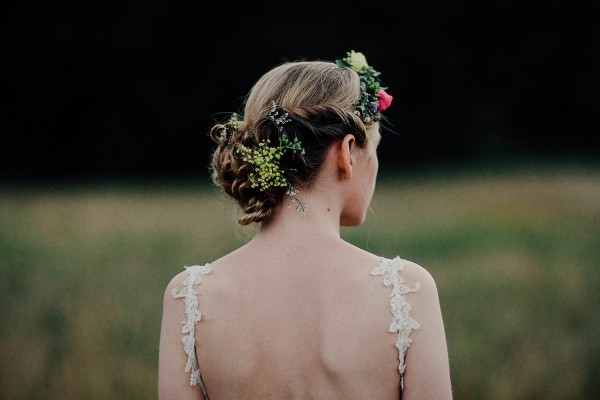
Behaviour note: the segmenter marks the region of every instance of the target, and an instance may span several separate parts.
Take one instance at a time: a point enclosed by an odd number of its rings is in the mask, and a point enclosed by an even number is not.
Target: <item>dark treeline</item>
[[[392,132],[385,134],[381,152],[382,164],[404,167],[534,157],[554,158],[599,157],[600,26],[592,15],[598,11],[597,2],[529,1],[525,0],[429,2],[423,1],[391,1],[369,2],[348,1],[256,2],[223,2],[148,0],[53,2],[23,0],[4,9],[2,71],[4,106],[0,114],[3,143],[0,147],[0,175],[5,179],[55,179],[105,177],[153,177],[203,175],[212,146],[206,134],[213,120],[225,117],[220,112],[237,111],[255,79],[272,67],[287,60],[340,58],[350,49],[364,52],[370,64],[382,72],[384,82],[396,99],[387,114]]]

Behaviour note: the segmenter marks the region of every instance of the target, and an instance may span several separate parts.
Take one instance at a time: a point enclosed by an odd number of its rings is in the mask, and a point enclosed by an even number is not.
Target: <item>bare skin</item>
[[[201,372],[211,399],[451,399],[451,392],[446,343],[436,287],[430,275],[418,265],[407,262],[402,274],[409,286],[421,283],[420,292],[406,295],[412,307],[411,315],[422,327],[410,333],[413,342],[407,353],[403,394],[400,389],[396,335],[387,331],[392,318],[389,303],[390,288],[383,285],[381,277],[369,275],[381,259],[340,239],[340,225],[357,225],[363,222],[374,188],[378,165],[376,151],[380,138],[378,127],[375,123],[371,128],[369,144],[366,149],[359,149],[352,134],[331,148],[315,184],[310,191],[301,191],[300,198],[309,205],[307,216],[302,216],[283,203],[272,223],[263,226],[248,244],[212,263],[212,271],[197,288],[202,318],[196,331],[196,351]],[[181,289],[186,275],[182,272],[172,280],[165,293],[159,367],[159,398],[164,399],[203,399],[202,391],[189,385],[189,374],[183,371],[187,360],[182,345],[181,321],[186,319],[182,301],[171,297],[172,288]]]

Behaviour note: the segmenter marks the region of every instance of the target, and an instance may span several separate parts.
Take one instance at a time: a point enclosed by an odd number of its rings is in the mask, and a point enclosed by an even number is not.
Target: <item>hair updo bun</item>
[[[209,134],[217,146],[212,159],[212,181],[238,202],[245,215],[237,221],[243,226],[254,222],[268,222],[273,216],[278,205],[282,202],[286,192],[286,187],[272,186],[262,190],[252,186],[250,175],[253,171],[253,165],[243,160],[244,156],[238,150],[242,148],[256,148],[263,141],[277,142],[280,132],[275,124],[267,117],[273,101],[288,113],[289,122],[285,123],[285,132],[291,137],[297,137],[305,150],[304,154],[287,152],[281,159],[281,166],[286,178],[294,187],[302,189],[310,188],[331,145],[342,140],[347,133],[354,134],[359,147],[364,147],[367,142],[366,126],[356,114],[353,107],[360,94],[360,84],[358,76],[354,71],[326,62],[298,62],[281,65],[268,72],[255,84],[247,98],[243,121],[233,119],[228,122],[214,125]]]

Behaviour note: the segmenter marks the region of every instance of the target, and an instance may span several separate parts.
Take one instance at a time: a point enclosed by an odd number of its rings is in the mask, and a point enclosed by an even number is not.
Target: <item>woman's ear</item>
[[[352,168],[354,163],[353,156],[354,148],[356,145],[356,140],[353,134],[347,134],[339,144],[338,153],[338,166],[341,179],[347,180],[352,177]]]

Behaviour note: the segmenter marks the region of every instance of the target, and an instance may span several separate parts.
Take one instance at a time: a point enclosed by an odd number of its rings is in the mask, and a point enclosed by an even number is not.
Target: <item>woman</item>
[[[374,189],[378,166],[376,150],[381,138],[379,127],[381,112],[390,105],[391,97],[380,88],[379,74],[368,65],[362,53],[351,52],[336,64],[325,62],[301,62],[284,64],[268,72],[255,84],[246,102],[244,116],[213,127],[211,136],[217,145],[212,164],[214,182],[239,203],[244,214],[239,220],[240,224],[260,223],[260,230],[248,244],[208,265],[190,267],[173,279],[165,292],[159,363],[159,394],[162,399],[356,399],[451,399],[451,393],[446,342],[435,282],[422,267],[399,258],[385,259],[355,247],[340,238],[340,226],[355,226],[363,223]]]

